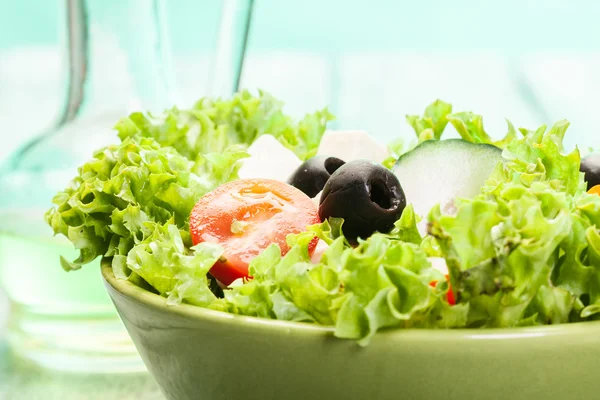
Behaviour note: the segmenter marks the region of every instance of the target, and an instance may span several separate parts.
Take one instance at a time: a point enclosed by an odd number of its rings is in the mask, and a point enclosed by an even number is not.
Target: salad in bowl
[[[482,116],[469,112],[454,112],[451,105],[437,99],[420,115],[406,116],[416,134],[413,141],[399,140],[384,146],[366,132],[326,130],[333,117],[326,108],[296,121],[283,112],[283,104],[264,91],[255,96],[245,90],[228,99],[202,99],[189,109],[172,108],[159,115],[135,113],[116,123],[119,142],[100,149],[81,168],[69,186],[55,197],[46,218],[55,233],[66,236],[80,252],[78,260],[60,260],[65,271],[76,270],[100,256],[110,265],[115,279],[126,281],[159,298],[169,307],[195,306],[220,312],[267,319],[300,322],[330,327],[335,337],[354,340],[366,347],[380,330],[472,328],[508,328],[590,321],[600,316],[600,156],[592,154],[582,159],[579,149],[564,150],[562,143],[569,124],[566,120],[532,130],[515,128],[510,121],[506,135],[494,139],[484,129]],[[450,123],[461,137],[445,139],[442,134]]]

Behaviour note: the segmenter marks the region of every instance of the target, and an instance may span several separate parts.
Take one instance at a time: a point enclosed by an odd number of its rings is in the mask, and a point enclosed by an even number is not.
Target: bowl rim
[[[148,291],[138,286],[127,280],[117,278],[114,274],[109,260],[103,259],[101,262],[101,272],[104,282],[109,285],[118,293],[137,303],[195,320],[201,320],[209,322],[232,324],[255,325],[263,327],[272,327],[276,329],[288,329],[292,327],[300,330],[318,332],[324,334],[333,334],[334,328],[310,323],[277,320],[233,314],[222,311],[214,310],[188,304],[168,305],[165,297],[159,295]]]
[[[110,260],[102,259],[101,264],[101,275],[106,285],[111,287],[118,294],[136,303],[198,321],[228,325],[238,327],[258,328],[262,331],[269,330],[289,333],[291,329],[298,333],[304,333],[323,336],[333,336],[335,328],[311,323],[279,320],[233,314],[225,312],[187,304],[168,305],[165,297],[148,291],[127,280],[115,278]],[[600,334],[600,320],[594,321],[576,322],[552,325],[506,328],[492,328],[420,329],[385,329],[377,332],[375,336],[380,337],[398,336],[402,335],[407,338],[412,335],[423,340],[470,340],[474,339],[493,340],[505,340],[554,336]]]

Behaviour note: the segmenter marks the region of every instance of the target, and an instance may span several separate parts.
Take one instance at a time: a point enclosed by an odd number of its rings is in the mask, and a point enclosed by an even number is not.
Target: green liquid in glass
[[[55,313],[59,310],[66,313],[105,316],[116,316],[114,309],[102,285],[98,260],[78,271],[66,272],[61,268],[59,257],[63,256],[70,260],[76,258],[76,253],[71,244],[58,238],[39,236],[22,236],[0,231],[0,280],[4,289],[13,302],[44,312]]]
[[[99,259],[77,271],[65,272],[60,265],[60,255],[70,260],[77,258],[77,252],[63,236],[53,237],[50,227],[46,225],[40,212],[32,210],[15,210],[0,214],[0,287],[8,296],[10,304],[7,338],[13,353],[22,360],[56,370],[91,373],[140,372],[145,369],[104,288],[100,272]]]

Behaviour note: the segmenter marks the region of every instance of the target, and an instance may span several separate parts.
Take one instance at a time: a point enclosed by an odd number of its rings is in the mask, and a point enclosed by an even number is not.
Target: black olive
[[[351,242],[355,242],[358,237],[366,239],[375,232],[389,232],[400,217],[406,205],[406,199],[402,188],[397,178],[391,171],[376,163],[366,160],[356,160],[347,163],[337,170],[326,183],[321,196],[319,210],[319,216],[322,221],[330,217],[344,218],[342,229],[345,237]]]
[[[327,181],[334,172],[346,162],[336,157],[320,156],[315,156],[302,163],[298,168],[291,176],[288,180],[288,184],[292,185],[302,191],[308,196],[312,198],[322,191]]]
[[[587,190],[588,190],[597,185],[600,185],[600,154],[592,154],[582,159],[580,166],[580,171],[584,173],[584,178],[587,183]]]

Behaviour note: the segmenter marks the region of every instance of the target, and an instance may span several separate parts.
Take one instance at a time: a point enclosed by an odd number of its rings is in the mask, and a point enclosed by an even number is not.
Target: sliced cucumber
[[[493,145],[472,143],[459,139],[438,140],[425,141],[409,152],[401,156],[394,166],[393,171],[397,176],[404,191],[408,203],[412,203],[416,213],[425,219],[431,208],[437,204],[441,205],[442,211],[457,198],[470,198],[476,196],[487,179],[501,160],[502,151]]]

